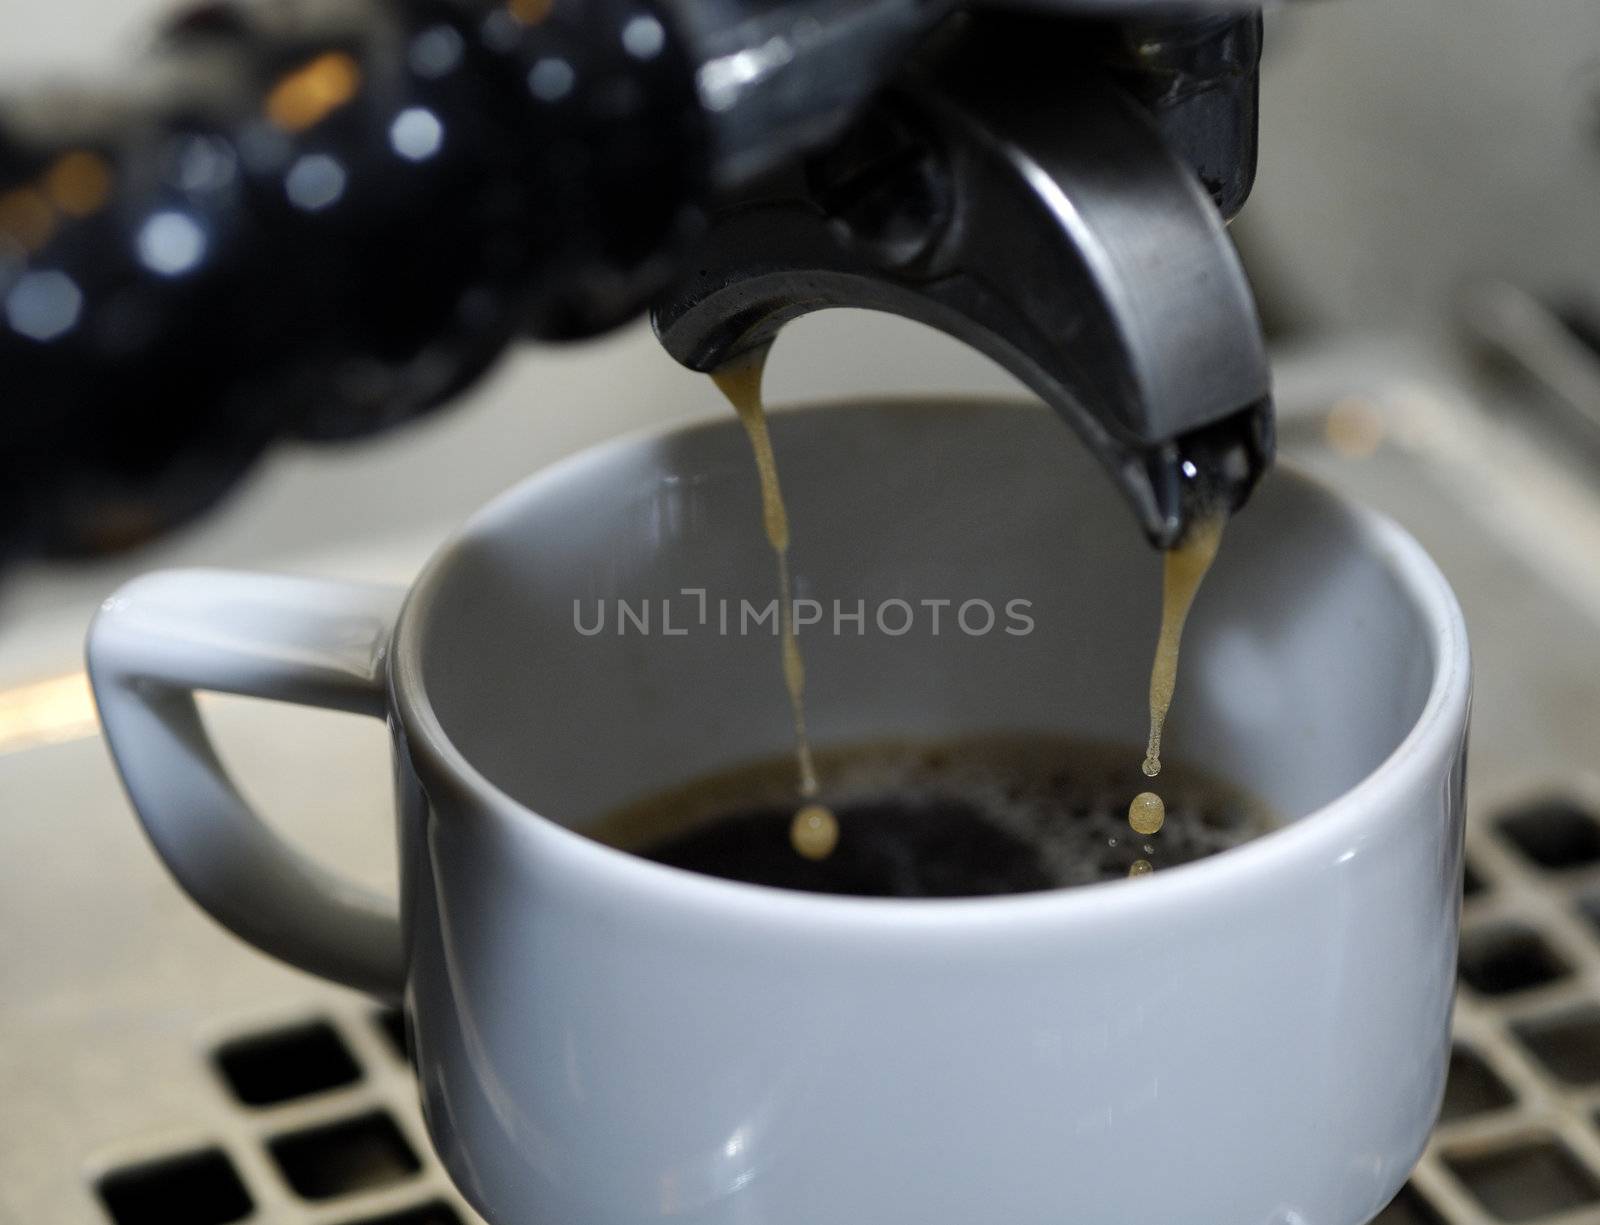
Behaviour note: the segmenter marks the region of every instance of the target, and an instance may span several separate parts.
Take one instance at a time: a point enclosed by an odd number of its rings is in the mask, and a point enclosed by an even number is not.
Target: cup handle
[[[202,689],[386,717],[386,662],[404,588],[221,570],[160,571],[132,581],[106,600],[90,627],[87,644],[88,669],[103,728],[128,795],[153,844],[182,887],[219,922],[256,947],[301,968],[376,995],[396,998],[404,988],[404,951],[397,902],[336,876],[297,851],[265,824],[244,800],[222,766],[199,715],[193,693]]]

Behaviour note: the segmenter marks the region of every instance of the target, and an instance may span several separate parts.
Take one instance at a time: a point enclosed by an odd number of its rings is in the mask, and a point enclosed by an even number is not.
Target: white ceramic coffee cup
[[[723,765],[789,750],[789,723],[771,630],[719,632],[718,600],[767,602],[774,583],[748,447],[736,422],[722,421],[614,441],[539,473],[479,514],[406,591],[282,577],[184,570],[140,578],[107,601],[88,639],[91,674],[109,740],[140,818],[178,879],[216,918],[268,952],[361,989],[404,996],[429,1129],[455,1180],[487,1218],[503,1225],[629,1225],[660,1218],[716,1225],[1357,1225],[1397,1190],[1425,1141],[1443,1089],[1456,950],[1470,665],[1461,614],[1441,574],[1405,532],[1289,470],[1273,473],[1229,530],[1188,629],[1167,749],[1256,790],[1296,819],[1284,829],[1208,860],[1136,880],[1026,896],[935,901],[823,897],[731,883],[649,863],[580,834],[612,806]],[[982,402],[829,407],[779,414],[772,429],[792,515],[797,593],[825,610],[803,633],[814,731],[821,742],[1039,729],[1140,744],[1160,570],[1114,491],[1050,413],[1024,405]],[[397,900],[367,896],[306,861],[257,819],[227,780],[195,715],[194,689],[251,694],[386,717],[394,735],[401,870]],[[593,630],[600,604],[623,598],[634,612],[628,634]],[[651,601],[651,633],[636,629],[641,600]]]

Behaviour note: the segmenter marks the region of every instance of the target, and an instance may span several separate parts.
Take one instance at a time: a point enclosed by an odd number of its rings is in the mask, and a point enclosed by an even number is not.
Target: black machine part
[[[691,255],[692,268],[654,307],[656,331],[671,354],[690,368],[710,370],[747,349],[770,343],[785,322],[833,305],[875,308],[929,323],[993,357],[1062,414],[1118,481],[1151,543],[1170,548],[1197,516],[1241,505],[1273,454],[1269,371],[1253,300],[1217,204],[1241,198],[1255,160],[1231,170],[1214,163],[1218,144],[1187,146],[1217,168],[1207,192],[1194,165],[1174,153],[1157,115],[1131,95],[1088,40],[1065,40],[1052,22],[991,21],[929,50],[828,150],[724,203]],[[1176,105],[1217,105],[1202,92],[1170,94]],[[1222,33],[1236,39],[1242,23],[1232,20]]]

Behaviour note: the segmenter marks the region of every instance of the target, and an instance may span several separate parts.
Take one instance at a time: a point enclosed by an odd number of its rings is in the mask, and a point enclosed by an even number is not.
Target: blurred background
[[[1600,1221],[1600,822],[1600,346],[1600,7],[1591,0],[1315,0],[1268,14],[1258,185],[1234,227],[1274,350],[1284,451],[1401,519],[1441,561],[1466,605],[1480,667],[1459,1046],[1440,1139],[1385,1222]],[[641,322],[596,342],[513,352],[457,406],[385,436],[350,445],[278,448],[214,513],[152,547],[105,562],[16,568],[0,580],[0,1216],[30,1222],[220,1222],[241,1219],[423,1225],[470,1219],[428,1155],[389,1013],[263,959],[210,925],[163,874],[128,811],[96,733],[80,671],[82,634],[98,602],[131,575],[174,563],[253,567],[401,581],[478,505],[552,459],[623,431],[725,410],[707,380],[675,365]],[[216,699],[206,710],[245,789],[293,836],[364,880],[385,886],[392,870],[384,730],[357,719]],[[898,319],[840,312],[800,320],[776,347],[767,385],[773,403],[857,394],[1015,390],[1007,375],[950,340]],[[7,88],[120,71],[163,9],[147,0],[0,0],[0,79]]]
[[[1544,0],[1533,6],[1497,0],[1325,0],[1276,8],[1268,14],[1258,186],[1232,231],[1246,258],[1269,335],[1283,351],[1346,336],[1397,338],[1448,348],[1482,340],[1485,286],[1504,281],[1593,334],[1600,329],[1600,13],[1589,0]],[[40,569],[11,576],[0,613],[11,630],[0,641],[1,676],[17,677],[18,626],[109,590],[125,575],[179,558],[253,563],[351,542],[364,550],[380,539],[405,540],[439,530],[546,460],[627,428],[717,407],[707,385],[663,357],[642,323],[595,343],[516,352],[452,410],[388,436],[349,446],[280,449],[220,511],[157,548],[105,565]],[[1008,388],[1008,378],[949,340],[891,318],[834,315],[808,319],[786,332],[770,372],[773,401],[876,392]],[[9,92],[68,78],[122,73],[166,8],[149,0],[60,0],[47,6],[0,0],[0,77]]]

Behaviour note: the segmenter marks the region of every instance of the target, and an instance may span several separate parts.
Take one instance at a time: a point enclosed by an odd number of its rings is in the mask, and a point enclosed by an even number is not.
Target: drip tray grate
[[[220,1043],[210,1055],[218,1075],[219,1109],[233,1108],[249,1117],[239,1139],[191,1151],[147,1153],[112,1167],[96,1181],[96,1193],[112,1225],[221,1225],[256,1218],[256,1200],[279,1201],[276,1219],[295,1219],[315,1206],[331,1205],[335,1215],[317,1217],[333,1225],[459,1225],[478,1220],[456,1198],[425,1144],[413,1080],[404,1061],[403,1019],[397,1009],[357,1012],[337,1020],[327,1016],[253,1030]],[[351,1048],[358,1044],[381,1058],[381,1066],[363,1070]],[[354,1043],[341,1036],[341,1025],[362,1031]],[[247,1183],[257,1178],[266,1181],[252,1192]],[[304,1207],[286,1202],[285,1190]]]
[[[1413,1225],[1418,1221],[1486,1225],[1492,1222],[1600,1222],[1600,932],[1594,921],[1600,895],[1600,827],[1588,802],[1545,794],[1502,805],[1486,817],[1475,811],[1468,825],[1468,869],[1464,905],[1455,1044],[1441,1118],[1429,1148],[1407,1188],[1377,1219],[1377,1225]]]

